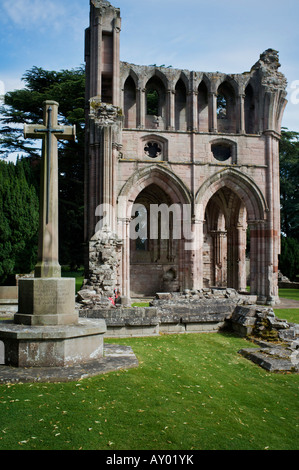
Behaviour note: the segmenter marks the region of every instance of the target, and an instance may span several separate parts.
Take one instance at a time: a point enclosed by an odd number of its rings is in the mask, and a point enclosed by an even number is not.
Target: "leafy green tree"
[[[29,160],[22,159],[17,161],[16,165],[4,161],[0,161],[0,283],[4,283],[9,276],[18,273],[26,273],[31,272],[36,262],[37,249],[36,251],[37,241],[39,210],[39,202],[36,189],[32,183],[31,178],[30,164]]]
[[[288,237],[296,238],[299,242],[299,133],[284,129],[282,132],[282,136],[280,144],[280,174],[281,196],[281,218],[282,232]]]
[[[39,174],[41,142],[23,138],[23,124],[41,124],[43,120],[43,101],[52,100],[59,102],[59,124],[76,125],[77,142],[59,141],[59,177],[60,263],[70,265],[73,269],[83,264],[83,224],[84,202],[84,154],[85,98],[85,72],[83,67],[77,69],[57,71],[47,71],[41,68],[34,67],[23,75],[26,88],[7,93],[5,97],[5,104],[0,110],[2,116],[0,132],[0,156],[5,157],[12,153],[16,152],[31,159],[34,163],[31,169],[36,178],[36,185],[39,186]]]
[[[285,275],[292,281],[298,281],[297,275],[299,274],[299,241],[296,239],[290,237],[286,237],[282,236],[281,243],[281,249],[280,262],[279,267],[281,272]]]
[[[296,276],[299,274],[299,133],[283,129],[280,145],[280,174],[281,196],[281,225],[282,231],[281,248],[281,252],[279,264],[279,268],[283,274],[287,276],[290,280],[297,280]]]

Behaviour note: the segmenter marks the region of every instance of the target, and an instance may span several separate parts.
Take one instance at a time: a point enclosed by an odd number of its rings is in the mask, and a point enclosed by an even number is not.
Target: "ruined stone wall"
[[[97,221],[94,214],[98,205],[105,202],[117,209],[110,222],[110,228],[122,241],[120,267],[117,281],[123,295],[128,296],[148,292],[163,289],[165,270],[174,272],[172,290],[182,290],[222,284],[239,290],[246,287],[245,251],[247,226],[250,230],[250,282],[251,292],[258,295],[260,302],[275,303],[278,297],[278,257],[280,246],[279,153],[280,126],[286,102],[286,79],[278,70],[280,66],[277,51],[269,49],[262,54],[250,71],[238,74],[209,73],[161,67],[137,65],[119,61],[120,11],[107,2],[92,1],[91,21],[86,38],[87,89],[86,204],[86,242],[88,243]],[[140,249],[129,242],[129,224],[133,217],[132,210],[135,200],[145,204],[162,203],[191,206],[191,230],[198,243],[188,251],[184,247],[184,237],[171,256],[161,243],[156,257],[146,262],[133,251]],[[106,122],[101,113],[105,99],[114,106],[112,123]],[[111,89],[107,91],[105,81],[107,64],[111,64]],[[95,103],[99,104],[96,115],[91,108]],[[106,47],[110,35],[110,47]],[[168,257],[169,263],[161,262]],[[220,243],[220,236],[226,239]]]

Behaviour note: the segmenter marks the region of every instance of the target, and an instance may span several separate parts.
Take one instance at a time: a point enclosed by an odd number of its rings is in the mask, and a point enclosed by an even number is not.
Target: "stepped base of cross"
[[[78,314],[75,309],[75,278],[34,278],[32,279],[24,279],[19,281],[19,308],[12,322],[0,324],[0,340],[4,343],[5,357],[5,365],[17,367],[52,367],[69,366],[95,360],[103,357],[104,335],[106,331],[106,321],[86,321],[78,318]]]

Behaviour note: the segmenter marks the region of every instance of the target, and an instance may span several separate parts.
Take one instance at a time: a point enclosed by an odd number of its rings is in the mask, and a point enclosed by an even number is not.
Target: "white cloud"
[[[20,78],[7,75],[0,74],[0,95],[6,93],[10,91],[14,91],[15,90],[24,88],[24,83]],[[2,94],[1,90],[4,90]],[[1,86],[2,83],[2,88]]]
[[[26,29],[36,28],[37,24],[41,28],[47,27],[50,25],[56,27],[60,24],[59,19],[64,10],[59,1],[59,7],[55,1],[47,0],[46,4],[39,0],[14,0],[13,2],[10,0],[3,0],[3,8],[11,21],[15,23],[19,27]]]

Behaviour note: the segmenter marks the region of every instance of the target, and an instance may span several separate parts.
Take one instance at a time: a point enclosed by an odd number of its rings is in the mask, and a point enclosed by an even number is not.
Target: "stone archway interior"
[[[228,187],[223,187],[214,194],[209,201],[206,208],[204,230],[204,286],[209,287],[213,286],[218,287],[230,287],[239,290],[246,290],[246,251],[247,229],[247,211],[240,197]]]
[[[135,200],[132,213],[132,220],[143,215],[142,222],[133,224],[137,239],[130,239],[130,274],[131,298],[151,296],[158,292],[167,291],[176,291],[179,286],[179,281],[178,277],[179,269],[179,240],[173,238],[173,215],[169,211],[169,220],[166,222],[169,229],[169,238],[163,238],[161,227],[166,221],[161,219],[162,215],[159,213],[156,221],[157,225],[156,233],[153,238],[153,231],[151,225],[154,221],[151,217],[151,206],[164,204],[169,208],[172,204],[170,197],[157,184],[151,184],[142,190]],[[138,205],[138,212],[135,209]]]

